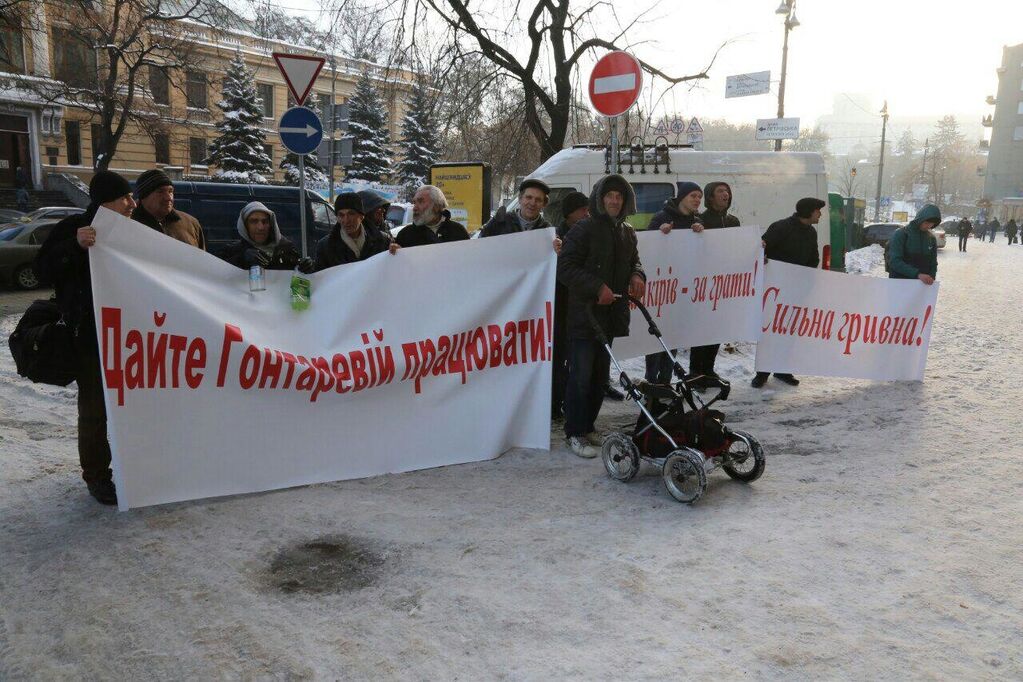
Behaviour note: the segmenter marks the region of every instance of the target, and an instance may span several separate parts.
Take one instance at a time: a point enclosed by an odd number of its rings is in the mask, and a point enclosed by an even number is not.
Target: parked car
[[[0,209],[0,224],[5,223],[18,221],[25,216],[25,213],[12,209]]]
[[[44,220],[60,220],[66,217],[83,213],[85,209],[74,207],[62,207],[43,207],[35,210],[27,214],[23,214],[19,217],[11,219],[7,224],[22,223],[29,223]]]
[[[891,237],[897,229],[903,226],[901,223],[874,223],[865,226],[864,235],[864,245],[879,244],[887,250],[888,243]]]
[[[944,248],[946,245],[946,230],[939,226],[932,229],[932,233],[936,239],[937,243],[937,248]]]
[[[395,202],[389,206],[385,220],[389,228],[393,233],[394,228],[400,228],[412,222],[412,205],[408,203]]]
[[[39,249],[58,221],[51,219],[45,219],[16,225],[0,229],[0,280],[22,289],[34,289],[40,286],[40,282],[34,267],[34,262]]]

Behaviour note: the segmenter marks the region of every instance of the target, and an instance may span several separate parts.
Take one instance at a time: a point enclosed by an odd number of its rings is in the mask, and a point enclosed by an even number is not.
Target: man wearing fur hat
[[[143,173],[136,179],[135,190],[138,205],[131,217],[135,220],[167,235],[206,251],[206,241],[204,232],[198,221],[189,214],[174,209],[174,190],[172,181],[162,170],[154,169]]]
[[[361,193],[346,192],[339,195],[335,201],[336,224],[329,235],[320,239],[316,246],[316,271],[339,265],[361,261],[388,250],[392,241],[389,235],[367,221]]]

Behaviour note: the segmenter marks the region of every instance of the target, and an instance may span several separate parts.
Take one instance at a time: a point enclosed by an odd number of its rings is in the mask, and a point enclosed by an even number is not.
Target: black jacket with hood
[[[317,242],[315,252],[315,268],[317,272],[327,268],[361,261],[388,250],[392,240],[389,234],[382,231],[365,219],[361,222],[366,237],[360,254],[356,255],[354,251],[344,240],[341,235],[342,228],[340,224],[336,224],[328,236],[322,238]]]
[[[521,232],[524,230],[518,219],[518,211],[508,211],[506,207],[502,206],[495,213],[482,229],[479,236],[481,238]],[[551,226],[541,212],[535,224],[529,229],[544,229]]]
[[[251,266],[246,261],[246,252],[253,248],[263,251],[271,260],[265,269],[276,270],[290,270],[295,268],[300,258],[300,254],[293,243],[281,234],[274,212],[260,202],[250,202],[240,212],[237,222],[237,230],[241,238],[224,251],[222,258],[229,263],[243,269],[247,269]],[[271,235],[266,244],[257,244],[251,239],[245,226],[245,219],[255,211],[263,212],[269,215],[271,226]]]
[[[77,337],[85,346],[94,347],[98,344],[94,315],[90,268],[88,252],[77,243],[77,232],[79,228],[91,225],[99,206],[93,204],[83,213],[67,217],[57,223],[41,247],[35,261],[36,271],[42,281],[54,286],[57,305],[65,322],[74,330]]]
[[[609,175],[597,182],[590,195],[590,216],[576,223],[566,235],[558,260],[557,278],[568,290],[567,313],[567,330],[569,339],[595,339],[586,310],[592,303],[594,315],[606,334],[612,337],[626,336],[629,332],[630,310],[625,297],[633,274],[646,279],[640,260],[635,229],[624,220],[636,211],[636,200],[634,190],[621,175]],[[610,191],[609,184],[623,187],[625,199],[621,215],[615,220],[606,214],[602,198]],[[596,305],[599,289],[606,284],[614,293],[624,296],[608,306]]]
[[[693,225],[698,223],[703,224],[699,214],[687,215],[681,212],[678,206],[679,200],[675,198],[666,200],[661,210],[652,217],[646,230],[658,230],[663,223],[672,223],[672,229],[691,229]]]
[[[731,188],[729,184],[721,181],[717,181],[706,184],[704,191],[704,203],[706,210],[700,214],[700,220],[706,229],[712,229],[741,226],[738,218],[727,211],[731,205]],[[715,211],[711,206],[711,201],[714,191],[721,186],[726,186],[729,190],[729,203],[724,212]]]

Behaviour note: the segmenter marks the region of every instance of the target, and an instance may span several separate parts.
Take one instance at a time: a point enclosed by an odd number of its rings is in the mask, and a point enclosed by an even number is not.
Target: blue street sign
[[[283,114],[279,122],[278,131],[282,144],[290,151],[296,154],[305,155],[315,151],[323,136],[323,130],[321,121],[313,111],[304,107],[297,106],[289,109]]]

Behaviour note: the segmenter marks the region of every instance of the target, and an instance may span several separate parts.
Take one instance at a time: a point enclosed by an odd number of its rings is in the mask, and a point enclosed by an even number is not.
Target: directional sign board
[[[317,148],[323,136],[323,130],[321,121],[313,111],[304,107],[292,107],[283,114],[280,120],[278,130],[282,144],[290,151],[299,155],[309,154]]]
[[[637,100],[642,87],[642,69],[638,60],[627,52],[617,51],[606,55],[599,60],[592,71],[589,82],[589,96],[595,110],[604,116],[615,117],[625,113]]]
[[[725,97],[729,98],[751,96],[769,93],[770,89],[770,71],[763,71],[754,73],[740,74],[726,77],[726,90]]]
[[[308,96],[314,82],[325,62],[324,58],[304,55],[281,53],[276,52],[272,54],[297,104],[302,106]]]
[[[756,134],[755,139],[760,140],[774,140],[795,139],[799,139],[799,118],[774,118],[770,119],[758,119],[756,126]]]

